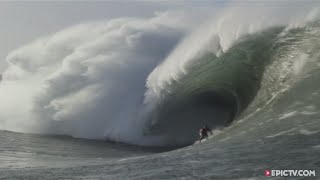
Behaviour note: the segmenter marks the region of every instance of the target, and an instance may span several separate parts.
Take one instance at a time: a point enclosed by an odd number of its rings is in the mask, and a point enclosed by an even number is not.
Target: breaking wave
[[[278,94],[287,90],[303,76],[319,59],[320,24],[317,20],[317,10],[304,9],[300,11],[276,12],[256,7],[248,13],[248,9],[229,9],[214,17],[214,19],[196,22],[184,12],[171,12],[157,13],[154,17],[145,19],[131,18],[124,18],[78,25],[37,40],[10,53],[6,59],[9,65],[3,74],[3,79],[0,85],[0,129],[33,133],[60,134],[89,139],[106,139],[119,142],[142,145],[183,145],[190,144],[196,140],[198,135],[197,131],[204,123],[214,128],[229,126],[233,122],[251,115],[272,101]]]

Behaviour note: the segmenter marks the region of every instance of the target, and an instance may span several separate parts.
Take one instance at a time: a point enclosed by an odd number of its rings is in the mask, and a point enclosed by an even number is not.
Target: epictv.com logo
[[[316,171],[314,170],[265,170],[265,176],[276,177],[315,177],[316,175]]]

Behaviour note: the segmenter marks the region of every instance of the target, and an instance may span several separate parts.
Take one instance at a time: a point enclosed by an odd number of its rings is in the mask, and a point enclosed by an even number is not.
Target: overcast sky
[[[187,1],[158,1],[150,0],[144,1],[130,0],[132,1],[125,0],[123,1],[85,2],[39,2],[10,2],[0,1],[0,51],[0,72],[2,72],[5,67],[5,58],[10,51],[30,42],[35,39],[55,32],[75,24],[77,24],[89,21],[93,21],[118,17],[144,17],[153,16],[154,12],[159,11],[164,11],[170,9],[177,9],[197,6],[200,7],[206,7],[209,1],[204,0],[195,4]],[[209,4],[213,6],[221,5],[223,1],[217,1],[213,2],[212,0]]]
[[[166,9],[168,7],[162,3],[130,3],[100,2],[99,3],[79,2],[75,3],[69,2],[52,2],[48,3],[34,2],[0,2],[0,37],[1,41],[0,48],[0,57],[1,61],[0,66],[0,72],[5,67],[3,62],[6,56],[10,51],[31,41],[37,38],[57,31],[72,25],[95,20],[125,16],[133,16],[137,17],[142,16],[151,16],[154,11]]]
[[[0,0],[0,68],[0,74],[5,67],[5,58],[9,52],[36,39],[63,29],[69,26],[89,21],[93,21],[118,17],[148,17],[153,16],[154,12],[178,9],[184,9],[188,8],[192,11],[193,8],[200,8],[221,7],[226,5],[227,0],[205,0],[193,1],[179,0],[175,1],[159,0],[134,0],[89,2],[71,2],[73,1],[65,2],[62,1],[58,2],[6,2]],[[237,2],[247,5],[253,2],[263,2],[259,0],[249,1],[242,1],[238,0]],[[304,2],[311,1],[313,0],[305,0],[298,5],[305,4]]]

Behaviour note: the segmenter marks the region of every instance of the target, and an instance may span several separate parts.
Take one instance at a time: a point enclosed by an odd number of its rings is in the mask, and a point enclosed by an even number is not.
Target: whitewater
[[[225,9],[200,21],[194,18],[192,13],[181,11],[157,12],[152,18],[119,18],[76,25],[38,39],[11,52],[7,57],[8,68],[3,72],[0,84],[0,136],[2,141],[0,145],[0,178],[7,179],[265,179],[264,171],[268,169],[313,169],[320,173],[320,116],[319,112],[320,104],[320,29],[319,10],[314,7],[278,8],[271,11],[269,7],[258,6],[253,8],[242,7]],[[206,142],[194,144],[198,139],[198,130],[205,124],[213,129],[213,134]]]

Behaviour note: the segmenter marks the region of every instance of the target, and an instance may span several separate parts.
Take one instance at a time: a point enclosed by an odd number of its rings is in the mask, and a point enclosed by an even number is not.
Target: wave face
[[[150,134],[155,133],[166,134],[169,143],[171,139],[173,144],[177,142],[187,144],[191,141],[195,141],[198,137],[196,132],[205,124],[215,128],[228,126],[233,120],[245,118],[255,112],[268,105],[277,96],[284,91],[288,91],[295,84],[300,82],[295,79],[306,75],[306,64],[313,66],[318,66],[319,55],[316,51],[320,44],[314,41],[320,36],[318,29],[320,24],[317,21],[298,28],[288,29],[282,26],[267,29],[241,38],[236,42],[226,51],[217,55],[210,53],[203,56],[195,60],[191,65],[186,68],[187,73],[177,81],[166,86],[161,93],[163,97],[154,113],[150,115],[157,120],[149,126]]]
[[[235,121],[240,122],[253,114],[257,113],[267,105],[275,101],[281,93],[291,91],[292,87],[303,82],[305,77],[319,67],[319,46],[320,26],[317,20],[317,11],[308,11],[294,12],[283,15],[255,8],[256,16],[252,16],[253,11],[232,9],[227,11],[216,18],[200,25],[187,17],[184,13],[161,13],[150,19],[138,19],[128,18],[78,25],[41,39],[14,51],[7,56],[9,66],[3,75],[3,79],[0,85],[0,129],[36,133],[72,135],[70,136],[92,139],[105,139],[133,144],[154,146],[167,145],[188,145],[198,138],[198,129],[205,124],[217,129],[231,125]]]

